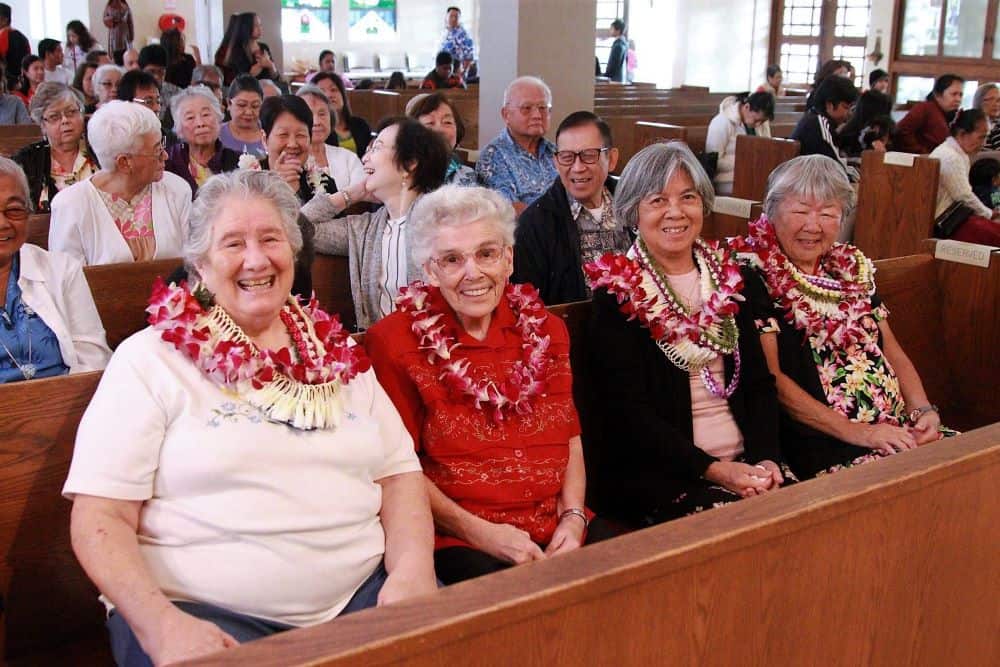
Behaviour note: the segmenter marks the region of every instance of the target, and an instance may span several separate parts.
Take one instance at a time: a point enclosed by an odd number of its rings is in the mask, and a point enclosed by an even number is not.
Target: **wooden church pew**
[[[26,242],[36,245],[47,250],[50,220],[50,213],[38,213],[29,215],[27,222],[27,235]]]
[[[106,333],[108,344],[113,349],[126,338],[147,326],[145,310],[153,284],[158,276],[166,279],[183,263],[178,258],[152,261],[90,266],[83,268]]]
[[[922,240],[932,236],[939,179],[939,163],[934,158],[898,153],[882,153],[875,151],[864,151],[862,158],[858,203],[854,233],[854,243],[872,259],[901,256],[919,252]]]
[[[13,155],[22,148],[32,143],[39,141],[42,138],[40,126],[32,124],[24,124],[22,125],[0,125],[0,155],[9,157]]]
[[[797,141],[775,138],[769,138],[745,135],[736,135],[735,167],[732,196],[762,202],[766,195],[767,180],[773,170],[781,164],[799,155],[799,145]]]

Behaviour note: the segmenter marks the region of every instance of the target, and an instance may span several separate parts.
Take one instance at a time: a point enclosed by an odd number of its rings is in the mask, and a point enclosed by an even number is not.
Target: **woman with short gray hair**
[[[28,111],[33,121],[41,126],[43,139],[24,147],[11,158],[25,170],[31,189],[31,204],[37,212],[45,212],[50,209],[51,201],[61,190],[90,177],[100,167],[84,135],[84,102],[81,93],[64,84],[55,82],[45,82],[39,86],[29,105]]]
[[[327,96],[320,88],[311,84],[304,84],[295,95],[304,99],[312,113],[313,123],[311,131],[310,156],[306,164],[306,170],[319,172],[332,182],[326,184],[325,190],[330,193],[345,189],[364,180],[365,176],[361,161],[355,152],[340,147],[326,144],[326,140],[331,132],[335,115]]]
[[[92,81],[97,99],[97,108],[99,108],[108,102],[117,98],[118,85],[124,73],[123,68],[113,64],[106,64],[100,66],[95,70]]]
[[[498,193],[483,188],[448,185],[422,197],[411,213],[411,261],[420,266],[428,282],[417,281],[401,289],[396,311],[369,328],[364,341],[380,381],[403,418],[421,456],[437,530],[435,560],[437,576],[447,584],[571,551],[586,542],[609,536],[608,526],[590,522],[593,515],[584,505],[586,484],[579,421],[573,404],[568,332],[561,319],[548,313],[532,286],[509,284],[513,266],[514,207]]]
[[[781,438],[784,453],[794,472],[801,478],[813,477],[871,461],[936,440],[952,431],[942,428],[936,407],[929,401],[916,370],[894,336],[887,320],[889,312],[877,294],[872,262],[855,246],[835,242],[842,225],[855,206],[855,193],[838,162],[823,155],[799,156],[778,167],[770,176],[762,219],[751,224],[749,236],[736,242],[758,268],[748,280],[747,296],[770,372],[774,375],[783,412]]]
[[[66,188],[53,200],[49,236],[49,248],[71,253],[87,265],[139,261],[180,256],[191,204],[191,189],[183,179],[164,170],[165,152],[158,117],[144,105],[116,100],[107,103],[95,112],[89,123],[90,139],[103,168],[91,177]]]
[[[192,196],[197,193],[199,187],[215,174],[231,171],[237,168],[240,155],[234,151],[224,147],[220,139],[220,124],[223,118],[221,106],[215,94],[207,86],[193,85],[172,96],[170,103],[175,132],[180,140],[169,148],[166,169],[184,179],[191,188]]]
[[[700,239],[704,219],[715,200],[710,179],[689,148],[680,142],[649,145],[630,160],[623,171],[614,202],[616,219],[637,228],[638,237],[626,256],[609,254],[583,268],[593,292],[587,371],[595,389],[591,404],[578,407],[596,415],[586,436],[595,508],[637,526],[662,522],[776,489],[787,480],[778,442],[778,404],[774,382],[768,370],[749,309],[744,306],[744,272],[726,248]]]
[[[433,529],[420,466],[404,424],[378,384],[367,358],[336,319],[312,303],[303,306],[291,293],[295,252],[302,244],[294,221],[299,200],[275,172],[243,170],[211,177],[200,190],[183,252],[195,278],[190,284],[155,284],[148,311],[150,326],[120,344],[80,424],[64,492],[74,502],[71,529],[75,554],[109,606],[108,626],[114,658],[119,665],[170,664],[202,656],[294,628],[327,622],[347,613],[437,591],[431,552]]]
[[[994,83],[985,83],[978,87],[973,97],[972,108],[981,110],[986,115],[988,127],[988,134],[983,147],[988,150],[1000,150],[1000,88]]]

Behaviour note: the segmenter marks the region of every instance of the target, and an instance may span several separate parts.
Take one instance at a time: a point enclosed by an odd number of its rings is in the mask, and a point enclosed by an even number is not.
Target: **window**
[[[281,30],[283,42],[328,42],[333,40],[333,30],[331,18],[331,0],[281,0]]]
[[[349,39],[353,42],[376,41],[382,41],[396,38],[396,0],[349,0]]]
[[[773,5],[770,62],[776,62],[782,68],[786,85],[803,87],[812,83],[820,65],[830,59],[842,59],[851,62],[857,74],[855,84],[861,87],[863,74],[866,40],[869,24],[870,0],[776,0]]]
[[[610,25],[614,20],[619,18],[626,22],[626,27],[628,20],[627,15],[628,9],[626,0],[596,0],[596,26],[595,54],[599,61],[602,72],[605,70],[611,47],[615,38],[611,37]]]

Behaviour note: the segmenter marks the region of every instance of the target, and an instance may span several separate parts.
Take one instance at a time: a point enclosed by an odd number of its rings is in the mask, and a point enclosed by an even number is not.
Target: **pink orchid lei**
[[[764,215],[750,225],[748,236],[734,240],[734,249],[756,261],[762,269],[769,295],[784,312],[785,320],[809,336],[816,349],[844,349],[856,344],[864,346],[877,342],[878,331],[876,319],[872,316],[871,297],[875,290],[873,263],[854,245],[836,243],[820,258],[816,275],[805,274],[792,263],[781,249],[772,224]]]
[[[650,334],[670,361],[683,370],[700,370],[703,382],[713,395],[723,398],[731,396],[739,383],[738,331],[734,320],[742,297],[743,280],[739,265],[726,249],[698,238],[692,249],[701,274],[703,302],[700,310],[688,312],[659,270],[640,237],[636,241],[628,256],[609,253],[583,267],[591,289],[604,288],[617,298],[621,312],[650,330]],[[734,354],[735,371],[729,387],[719,387],[707,366],[720,355]]]
[[[445,316],[439,289],[417,281],[401,289],[396,303],[399,310],[409,314],[412,319],[411,329],[418,338],[418,349],[427,351],[427,362],[434,367],[440,361],[442,371],[439,378],[451,392],[471,398],[475,408],[481,410],[487,405],[495,422],[503,421],[510,413],[521,415],[531,413],[533,399],[544,391],[547,384],[546,378],[551,361],[549,350],[551,338],[541,333],[548,314],[538,295],[538,291],[529,284],[507,284],[504,295],[516,317],[516,328],[522,339],[522,360],[516,362],[502,383],[489,378],[474,381],[469,375],[470,362],[466,359],[454,358],[453,352],[459,345],[455,333],[442,321]]]
[[[320,309],[315,297],[303,308],[291,297],[281,314],[297,349],[297,362],[288,347],[277,350],[260,349],[249,339],[218,305],[209,306],[202,292],[191,293],[186,283],[168,285],[159,277],[154,284],[147,309],[149,325],[161,332],[161,338],[188,357],[210,380],[240,394],[251,394],[250,402],[267,411],[272,418],[302,429],[321,428],[333,425],[338,421],[336,392],[356,376],[371,368],[362,346],[348,344],[348,334],[337,318]],[[315,405],[304,405],[311,400]]]

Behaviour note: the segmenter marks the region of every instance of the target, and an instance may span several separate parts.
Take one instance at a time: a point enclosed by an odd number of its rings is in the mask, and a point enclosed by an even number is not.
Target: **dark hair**
[[[225,29],[224,34],[214,55],[214,64],[221,69],[226,66],[227,57],[229,46],[236,28],[238,14],[230,14],[230,16]]]
[[[452,54],[447,51],[439,51],[436,57],[435,67],[447,64],[449,66],[453,64],[454,60]]]
[[[764,113],[765,117],[768,121],[773,120],[775,109],[775,101],[772,94],[764,91],[751,93],[747,92],[736,96],[739,104],[747,103],[752,111]]]
[[[314,85],[318,85],[319,81],[328,80],[333,82],[338,89],[343,100],[343,107],[341,111],[336,113],[341,115],[345,123],[349,123],[352,116],[350,109],[349,101],[342,79],[336,73],[320,72],[314,76],[310,82]]]
[[[77,67],[72,84],[72,88],[84,93],[83,86],[83,81],[87,71],[90,69],[96,70],[98,66],[94,63],[83,62]]]
[[[240,74],[234,78],[227,91],[227,99],[231,100],[241,92],[250,92],[255,93],[263,99],[264,97],[263,90],[258,80],[253,76],[249,74]]]
[[[140,88],[155,87],[158,91],[160,87],[154,76],[141,70],[131,70],[123,74],[118,86],[117,99],[125,101],[132,101],[136,96],[136,91]]]
[[[885,79],[889,79],[889,74],[887,71],[880,69],[876,69],[871,71],[868,79],[870,88],[872,87],[879,81]]]
[[[172,64],[183,60],[184,52],[184,38],[182,33],[177,28],[172,28],[161,33],[160,43],[165,52],[167,63]]]
[[[239,73],[247,72],[253,63],[253,57],[249,49],[249,44],[251,40],[255,22],[256,14],[252,12],[246,12],[235,15],[233,30],[227,45],[224,64]]]
[[[980,109],[966,109],[958,111],[950,127],[950,133],[952,137],[957,137],[959,133],[968,133],[973,132],[980,123],[986,123],[986,114]]]
[[[32,54],[28,54],[21,59],[21,69],[20,76],[17,88],[21,93],[26,94],[30,91],[30,84],[27,75],[27,71],[30,66],[36,62],[42,61],[40,57]]]
[[[460,144],[465,135],[465,126],[460,114],[452,102],[442,93],[438,92],[434,92],[420,99],[410,110],[408,116],[417,120],[421,116],[432,113],[443,105],[448,106],[452,113],[455,121],[456,129],[456,144]]]
[[[813,95],[811,106],[818,115],[826,116],[827,102],[835,106],[845,102],[852,104],[858,99],[859,95],[857,90],[852,81],[846,78],[838,76],[828,76],[819,85]]]
[[[319,66],[322,66],[322,62],[327,55],[334,55],[333,51],[327,49],[323,49],[319,54],[317,62]]]
[[[165,48],[159,44],[149,44],[140,50],[138,56],[138,62],[140,69],[145,69],[148,65],[166,67],[168,63],[167,56],[167,52]]]
[[[854,69],[850,63],[844,60],[836,59],[831,59],[823,64],[818,72],[816,73],[814,81],[814,86],[818,86],[821,82],[832,75],[840,68],[846,68],[850,70]]]
[[[311,110],[306,102],[298,96],[282,94],[264,99],[260,112],[260,122],[265,136],[269,135],[278,117],[284,113],[289,113],[297,120],[303,123],[311,133],[313,122],[313,116]]]
[[[43,59],[50,53],[54,52],[56,49],[61,47],[61,43],[55,39],[46,38],[39,41],[38,46],[38,55]]]
[[[98,64],[101,57],[109,56],[110,55],[107,51],[103,50],[92,50],[86,53],[85,62],[91,63]]]
[[[400,71],[393,71],[386,83],[385,88],[387,90],[407,89],[407,86],[405,75]]]
[[[950,87],[955,83],[965,84],[965,79],[955,74],[949,74],[940,75],[935,81],[932,91],[927,95],[926,100],[931,101],[937,96],[941,95]]]
[[[782,72],[780,66],[776,64],[772,64],[767,67],[765,73],[767,78],[771,78],[777,74]]]
[[[446,14],[449,13],[454,10],[461,14],[461,10],[459,7],[455,6],[449,6],[446,10]]]
[[[876,90],[867,90],[858,99],[852,117],[841,131],[842,135],[855,135],[878,118],[891,116],[893,104],[889,96]]]
[[[872,148],[874,142],[878,140],[885,140],[890,138],[895,129],[895,123],[890,115],[883,115],[872,118],[868,123],[863,126],[859,134],[859,142],[862,150],[867,150]]]
[[[76,34],[78,45],[84,52],[88,52],[94,45],[96,41],[90,33],[86,26],[80,20],[72,20],[67,24],[66,28],[67,34],[71,31]]]
[[[390,117],[382,120],[377,127],[377,133],[393,125],[398,127],[394,148],[394,165],[403,170],[413,169],[411,176],[411,187],[422,193],[431,192],[442,185],[450,160],[451,149],[440,135],[412,118],[406,117]]]
[[[624,33],[626,25],[622,19],[618,18],[612,21],[611,26],[613,28],[621,33]]]
[[[557,129],[555,137],[557,142],[560,135],[564,132],[578,127],[591,126],[596,127],[601,135],[604,147],[609,148],[612,146],[612,135],[610,127],[601,117],[589,111],[581,110],[572,113],[562,120]]]
[[[974,187],[991,186],[993,181],[1000,173],[1000,161],[993,158],[984,158],[975,162],[970,169],[969,178],[970,184]]]
[[[11,9],[10,5],[4,3],[0,3],[0,19],[5,19],[9,24],[12,18]]]
[[[371,90],[374,86],[374,80],[370,78],[362,78],[355,86],[354,90]]]

